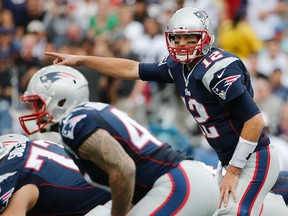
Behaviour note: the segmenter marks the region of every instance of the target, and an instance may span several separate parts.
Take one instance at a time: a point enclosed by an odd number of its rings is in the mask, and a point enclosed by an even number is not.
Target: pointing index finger
[[[57,57],[59,56],[56,52],[52,52],[46,51],[45,52],[44,51],[45,55]]]

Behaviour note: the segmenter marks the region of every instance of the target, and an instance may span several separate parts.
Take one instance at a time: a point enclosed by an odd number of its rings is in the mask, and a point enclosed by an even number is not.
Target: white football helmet
[[[17,145],[18,143],[22,143],[30,140],[29,138],[23,135],[19,134],[6,134],[1,136],[0,137],[0,160],[4,157],[9,153],[13,146]]]
[[[175,61],[180,62],[187,63],[198,57],[206,54],[211,48],[214,41],[214,37],[213,32],[211,21],[205,11],[194,7],[185,7],[176,11],[174,15],[171,18],[165,32],[166,43],[170,57]],[[189,35],[191,34],[196,35],[200,38],[196,45],[186,45],[182,47],[177,46],[175,42],[175,35]]]
[[[89,100],[89,95],[88,82],[84,76],[77,70],[69,66],[57,65],[51,65],[41,69],[36,72],[29,82],[27,89],[21,99],[24,102],[30,102],[32,106],[33,112],[30,114],[19,117],[20,123],[25,132],[29,135],[39,131],[44,132],[49,131],[66,115],[77,105],[82,102]]]

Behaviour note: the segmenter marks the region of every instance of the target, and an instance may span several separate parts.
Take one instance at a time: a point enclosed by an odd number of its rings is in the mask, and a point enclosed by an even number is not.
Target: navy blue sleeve
[[[139,66],[139,76],[141,80],[148,81],[154,81],[166,83],[172,83],[174,82],[170,73],[169,72],[169,68],[166,63],[167,62],[161,62],[159,63],[140,63]]]
[[[6,172],[8,173],[1,172],[1,173],[2,178],[4,178],[1,184],[0,197],[1,195],[0,204],[0,212],[2,212],[7,206],[13,194],[19,189],[18,185],[18,181],[20,174],[21,173],[16,171],[14,172]],[[6,180],[5,178],[6,176]]]
[[[75,115],[62,125],[60,125],[61,136],[64,143],[68,146],[75,152],[78,154],[78,149],[83,142],[96,131],[99,127],[97,123],[98,122],[94,120],[95,116],[91,115],[91,112],[86,112],[85,114],[81,114]]]
[[[227,106],[229,110],[230,114],[231,113],[239,119],[241,119],[241,121],[245,122],[250,119],[256,115],[260,113],[260,111],[250,94],[249,95],[248,91],[243,91],[245,92],[238,97],[228,103]]]
[[[226,67],[218,71],[213,74],[213,78],[210,83],[210,89],[211,93],[215,94],[220,104],[223,105],[233,100],[242,94],[247,90],[247,85],[246,81],[248,78],[247,79],[247,74],[245,72],[241,67],[241,65],[239,61],[235,61]]]

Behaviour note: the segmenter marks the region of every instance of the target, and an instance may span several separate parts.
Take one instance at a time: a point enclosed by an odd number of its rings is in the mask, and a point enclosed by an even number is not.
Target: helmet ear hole
[[[63,99],[59,101],[58,104],[59,107],[63,107],[66,101],[66,99]]]

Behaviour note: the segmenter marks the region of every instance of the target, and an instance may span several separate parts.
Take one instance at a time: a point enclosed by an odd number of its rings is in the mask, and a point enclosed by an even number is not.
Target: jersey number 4
[[[145,128],[139,124],[125,113],[117,109],[114,108],[110,110],[114,115],[118,117],[118,118],[125,126],[128,133],[129,134],[131,143],[140,150],[144,148],[147,144],[152,142],[153,143],[158,146],[160,146],[164,144],[156,138]]]

